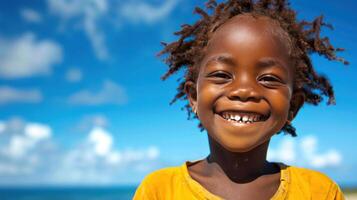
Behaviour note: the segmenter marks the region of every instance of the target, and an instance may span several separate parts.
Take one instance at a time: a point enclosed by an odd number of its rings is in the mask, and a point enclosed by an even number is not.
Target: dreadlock
[[[213,32],[228,20],[236,15],[247,14],[254,16],[266,16],[278,22],[281,27],[287,34],[292,44],[291,49],[294,60],[295,70],[294,90],[299,89],[305,93],[305,102],[314,105],[318,105],[323,99],[323,95],[328,97],[327,105],[335,104],[335,98],[333,88],[329,81],[325,76],[317,74],[313,67],[310,57],[311,54],[316,53],[332,61],[339,61],[348,66],[348,62],[342,58],[336,56],[336,53],[345,49],[340,48],[336,48],[330,44],[328,37],[321,37],[320,34],[322,26],[333,29],[330,24],[326,24],[323,20],[323,16],[319,16],[312,21],[298,21],[296,18],[296,12],[289,7],[291,5],[285,0],[229,0],[223,3],[219,3],[215,0],[209,0],[206,4],[206,10],[196,6],[194,13],[200,14],[201,18],[192,25],[188,24],[182,25],[180,31],[173,33],[180,38],[178,40],[168,44],[163,42],[164,48],[159,54],[159,56],[166,55],[165,62],[169,68],[167,72],[161,77],[164,80],[181,69],[185,69],[185,78],[181,80],[177,89],[177,93],[170,103],[171,105],[178,100],[187,100],[187,96],[184,90],[185,81],[196,81],[198,76],[198,69],[197,64],[203,56],[205,48]],[[286,123],[279,132],[296,136],[296,129],[290,124]],[[188,102],[182,109],[186,109],[188,113],[188,119],[191,119],[193,112]],[[199,128],[204,129],[200,122]]]

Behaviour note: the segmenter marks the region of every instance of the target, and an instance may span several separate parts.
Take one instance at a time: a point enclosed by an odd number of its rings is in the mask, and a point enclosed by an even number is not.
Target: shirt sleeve
[[[336,184],[337,190],[336,191],[335,200],[345,200],[345,198],[339,186],[337,185]]]
[[[152,196],[152,191],[151,191],[149,183],[146,182],[148,181],[144,179],[142,183],[139,186],[136,191],[134,195],[133,200],[155,200],[157,199],[153,194]]]
[[[331,188],[329,192],[329,198],[326,199],[337,200],[345,200],[344,194],[343,193],[338,185],[334,182],[333,181]]]

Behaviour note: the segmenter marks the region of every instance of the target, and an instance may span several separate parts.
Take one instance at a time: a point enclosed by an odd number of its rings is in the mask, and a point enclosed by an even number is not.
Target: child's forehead
[[[220,42],[225,39],[230,35],[239,33],[238,34],[242,36],[247,35],[254,33],[254,35],[258,37],[267,36],[285,46],[289,55],[291,54],[292,46],[291,40],[289,35],[280,25],[278,21],[271,18],[267,16],[260,15],[246,14],[242,14],[233,17],[224,23],[209,37],[208,42],[208,46],[215,41]]]
[[[221,25],[216,31],[216,33],[222,31],[220,30],[228,28],[233,29],[241,27],[239,26],[243,26],[247,27],[248,26],[253,29],[259,29],[264,31],[264,33],[270,33],[285,32],[278,21],[267,16],[261,15],[245,14],[241,14],[231,18]]]

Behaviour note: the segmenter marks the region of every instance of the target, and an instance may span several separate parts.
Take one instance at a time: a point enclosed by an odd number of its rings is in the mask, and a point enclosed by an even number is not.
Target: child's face
[[[228,150],[235,152],[246,152],[269,140],[271,136],[280,130],[288,119],[292,120],[296,113],[289,113],[290,104],[298,109],[302,104],[303,98],[294,99],[293,90],[294,71],[290,59],[287,46],[270,30],[278,27],[272,24],[270,20],[259,18],[255,20],[249,17],[234,17],[220,27],[211,38],[200,66],[197,84],[190,82],[186,83],[188,95],[191,105],[197,109],[198,117],[210,136],[212,138]],[[238,122],[239,118],[252,120],[254,122]],[[192,88],[195,88],[196,92],[190,92]]]

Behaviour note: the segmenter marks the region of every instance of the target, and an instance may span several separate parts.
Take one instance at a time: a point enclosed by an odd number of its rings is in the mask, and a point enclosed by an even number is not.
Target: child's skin
[[[210,154],[207,159],[190,166],[188,169],[191,176],[210,192],[226,199],[270,199],[278,189],[280,182],[280,169],[278,165],[267,161],[266,156],[270,138],[282,128],[287,120],[292,121],[304,101],[304,94],[298,90],[293,93],[294,73],[293,62],[289,54],[290,50],[285,40],[272,32],[284,32],[281,28],[269,18],[265,17],[254,18],[248,15],[239,15],[232,18],[216,30],[210,39],[203,58],[199,65],[199,75],[196,83],[187,80],[185,90],[193,110],[197,110],[197,114],[202,124],[208,132],[210,149]],[[235,113],[253,112],[269,117],[265,120],[247,124],[228,121],[221,116],[223,111],[235,111]]]

